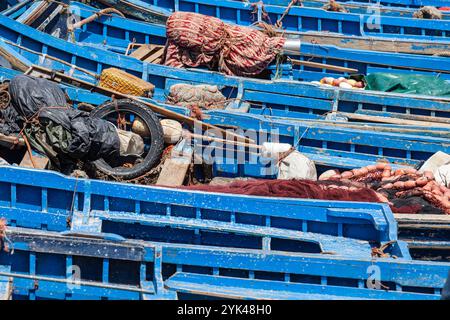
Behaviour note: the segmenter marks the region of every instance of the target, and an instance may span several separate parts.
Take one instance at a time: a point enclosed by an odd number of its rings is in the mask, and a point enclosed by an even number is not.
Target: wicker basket
[[[100,76],[99,86],[104,88],[109,89],[125,94],[147,97],[152,97],[154,90],[154,85],[143,80],[135,76],[118,69],[114,68],[104,69]]]

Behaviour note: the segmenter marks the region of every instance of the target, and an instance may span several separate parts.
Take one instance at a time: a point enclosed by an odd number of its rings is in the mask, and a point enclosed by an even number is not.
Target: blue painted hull
[[[401,7],[405,7],[416,8],[424,6],[433,6],[437,7],[450,6],[450,2],[445,0],[390,0],[382,0],[378,2],[383,5],[397,7],[395,6]],[[346,2],[351,1],[363,3],[372,3],[377,2],[379,1],[367,0],[339,0],[342,2]]]
[[[316,45],[303,41],[297,51],[301,53],[298,57],[296,53],[289,54],[293,58],[310,61],[357,69],[359,74],[368,74],[376,72],[420,73],[438,75],[445,79],[450,79],[450,66],[446,57],[403,54],[384,52],[378,52],[345,48],[328,45]],[[83,43],[88,43],[98,47],[124,53],[129,44],[133,39],[138,43],[166,44],[165,27],[132,21],[118,17],[104,17],[93,23],[88,25],[76,34],[76,41]],[[293,66],[289,64],[283,64],[277,67],[271,66],[272,77],[282,77],[295,80],[310,81],[319,80],[325,76],[341,77],[350,74],[302,66]],[[72,10],[85,19],[92,14],[92,9],[86,6],[74,4]],[[424,46],[417,45],[418,54]],[[106,44],[104,46],[98,44]]]
[[[78,233],[112,234],[129,239],[211,247],[255,249],[267,252],[280,251],[288,253],[328,253],[332,255],[359,258],[371,258],[371,247],[378,246],[394,241],[388,252],[402,259],[411,259],[405,243],[397,240],[397,224],[388,206],[383,204],[259,197],[212,193],[90,180],[70,178],[54,172],[13,167],[1,167],[1,188],[3,196],[0,204],[2,215],[12,226],[61,232]]]
[[[389,209],[385,205],[374,204],[267,198],[194,192],[156,187],[139,186],[63,177],[59,174],[38,170],[13,167],[0,167],[0,178],[2,214],[7,218],[10,226],[7,235],[15,254],[0,252],[0,297],[8,293],[7,277],[14,276],[12,296],[18,299],[164,299],[202,297],[210,298],[217,297],[251,299],[438,299],[449,269],[450,264],[411,260],[402,241],[396,241],[396,224]],[[351,239],[373,239],[380,244],[385,240],[394,241],[388,253],[396,255],[398,259],[372,258],[363,251],[364,241],[359,240],[358,244]],[[365,281],[375,269],[380,271],[381,283],[388,283],[389,289],[375,290],[365,287]],[[81,276],[81,282],[70,287],[64,282],[73,271]],[[336,242],[334,250],[326,255],[312,249],[311,244],[319,243],[322,251],[333,249],[327,237]],[[158,226],[164,226],[164,232],[158,232]],[[262,240],[251,239],[259,235]],[[295,241],[304,244],[294,246]],[[295,233],[295,239],[288,239]]]
[[[382,159],[387,160],[397,166],[418,166],[436,152],[441,151],[450,153],[450,145],[447,138],[435,136],[427,136],[422,133],[414,135],[402,132],[406,129],[398,128],[397,133],[375,127],[341,128],[315,122],[282,120],[272,119],[254,115],[249,115],[227,111],[209,111],[206,122],[216,125],[224,124],[245,130],[249,133],[260,133],[274,141],[289,143],[314,161],[321,170],[332,168],[352,168],[366,166]],[[274,177],[278,173],[273,163],[258,155],[252,155],[242,164],[237,163],[239,156],[224,154],[216,156],[222,161],[215,163],[216,176],[229,176]],[[91,94],[83,90],[67,90],[71,100],[85,102],[98,105],[110,98]],[[240,159],[244,155],[240,151]],[[423,133],[423,128],[417,130]]]
[[[409,37],[420,39],[426,39],[427,37],[444,38],[449,36],[450,27],[446,21],[434,20],[422,20],[411,18],[402,18],[390,16],[381,16],[375,20],[372,11],[365,14],[329,12],[317,8],[297,7],[292,7],[289,13],[283,20],[283,28],[289,32],[308,31],[320,31],[335,32],[349,35],[364,36]],[[287,9],[281,6],[256,4],[256,10],[254,14],[255,7],[248,3],[238,1],[224,0],[211,2],[207,0],[170,0],[162,3],[155,0],[125,0],[134,7],[126,12],[132,14],[136,7],[158,6],[165,10],[184,11],[189,11],[217,17],[227,22],[245,25],[250,25],[258,20],[274,24]],[[116,3],[118,0],[107,0],[107,4]],[[102,2],[106,0],[98,0]]]
[[[0,253],[0,296],[11,296],[16,299],[173,299],[194,298],[282,299],[377,299],[408,300],[439,299],[450,265],[443,263],[435,263],[396,259],[360,259],[338,258],[328,255],[267,253],[257,250],[211,248],[195,245],[191,246],[127,240],[115,241],[85,237],[75,237],[71,235],[10,228],[8,235],[15,248],[15,254]],[[388,289],[369,289],[365,286],[366,280],[375,271],[379,271],[381,284],[388,284]],[[70,277],[73,272],[82,275],[78,282],[72,282]],[[14,279],[12,283],[7,283],[10,276]],[[369,280],[370,285],[377,284]]]
[[[326,92],[311,85],[301,90],[297,82],[270,82],[251,80],[244,81],[240,78],[226,77],[220,74],[200,71],[190,71],[149,64],[143,64],[138,60],[93,49],[89,50],[46,35],[39,41],[30,38],[35,33],[43,35],[33,29],[19,24],[4,17],[0,17],[0,21],[4,19],[11,21],[11,25],[2,24],[2,33],[14,42],[21,41],[22,45],[29,46],[27,50],[18,50],[27,58],[34,63],[43,65],[58,70],[65,70],[76,77],[81,77],[96,82],[92,75],[73,68],[73,64],[88,68],[95,72],[111,66],[122,68],[131,73],[136,74],[156,85],[155,99],[163,99],[164,94],[170,85],[181,82],[198,82],[202,80],[207,83],[213,83],[237,88],[235,94],[242,95],[245,89],[249,90],[243,99],[250,101],[257,99],[260,109],[263,96],[269,104],[279,97],[279,101],[292,101],[291,95],[303,95],[302,91],[310,95],[313,89],[318,89],[318,97],[327,98],[331,102],[317,101],[328,109],[334,105],[336,90]],[[272,121],[243,114],[230,118],[228,112],[224,112],[222,118],[217,118],[217,124],[224,123],[248,129],[269,131],[273,128],[278,128],[281,142],[288,142],[296,146],[320,165],[344,168],[352,168],[364,166],[380,159],[387,159],[399,165],[417,165],[438,150],[449,152],[450,146],[447,139],[415,135],[407,135],[400,129],[399,133],[374,132],[349,128],[336,129],[325,123],[321,125],[308,122],[292,122],[288,120]],[[219,165],[222,171],[253,176],[261,176],[260,166],[256,171],[239,165]],[[44,60],[29,49],[46,51],[72,63],[68,65],[52,60],[46,56]],[[313,102],[313,100],[297,98],[292,100],[302,106],[305,101]],[[232,98],[232,90],[226,90],[224,95]],[[29,31],[20,35],[21,27]],[[362,100],[355,100],[355,106],[359,105]],[[263,104],[262,110],[269,108]],[[444,105],[444,113],[449,107]],[[358,94],[352,91],[349,95]],[[315,102],[312,106],[319,106]],[[285,106],[282,111],[287,112]]]
[[[270,115],[292,118],[315,118],[319,115],[333,110],[345,112],[397,117],[421,120],[432,120],[421,116],[429,117],[448,118],[450,114],[449,109],[449,99],[406,95],[386,94],[361,90],[340,90],[297,82],[271,82],[224,76],[217,73],[171,68],[158,65],[143,63],[135,59],[90,47],[81,47],[59,40],[17,23],[5,17],[0,17],[2,24],[2,36],[16,43],[22,41],[22,46],[43,53],[43,48],[53,56],[97,73],[110,66],[118,66],[151,82],[156,86],[155,99],[164,99],[170,86],[177,82],[203,83],[216,84],[223,88],[225,96],[243,101],[256,102],[251,104],[250,113]],[[164,28],[154,28],[150,25],[139,25],[138,29],[130,23],[130,30],[124,33],[125,27],[115,23],[113,28],[106,20],[101,24],[91,25],[91,29],[96,28],[103,31],[103,27],[111,27],[111,33],[115,30],[126,36],[136,38],[138,42],[151,42],[148,34],[142,38],[139,29],[147,26],[147,30],[152,30],[156,38],[164,42]],[[67,66],[47,58],[45,61],[29,51],[18,50],[34,63],[40,63],[56,69],[67,70]],[[91,77],[74,70],[74,74],[87,80],[94,81]],[[81,41],[86,41],[90,33],[84,32],[78,36]],[[113,36],[107,38],[112,45],[116,44]],[[98,41],[98,37],[91,40]]]

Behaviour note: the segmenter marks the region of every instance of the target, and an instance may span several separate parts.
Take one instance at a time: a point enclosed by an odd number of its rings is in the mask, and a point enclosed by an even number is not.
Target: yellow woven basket
[[[154,85],[143,80],[135,76],[118,69],[114,68],[109,68],[104,70],[103,70],[100,76],[99,86],[104,88],[109,89],[125,94],[148,97],[152,97],[154,92]]]

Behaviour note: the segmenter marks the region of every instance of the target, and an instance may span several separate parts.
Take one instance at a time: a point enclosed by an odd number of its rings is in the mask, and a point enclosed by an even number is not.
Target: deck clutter
[[[10,0],[0,16],[0,299],[149,299],[232,298],[247,299],[440,299],[450,267],[450,68],[448,62],[448,12],[432,1],[381,1],[376,27],[371,26],[369,11],[375,8],[365,1],[350,2],[313,0],[299,1],[176,0],[163,2],[126,0],[56,1]],[[380,279],[373,279],[373,267],[380,268]]]

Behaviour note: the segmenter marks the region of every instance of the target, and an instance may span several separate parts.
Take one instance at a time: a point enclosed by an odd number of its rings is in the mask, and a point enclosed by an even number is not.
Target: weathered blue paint
[[[254,115],[235,113],[228,111],[209,112],[206,121],[215,125],[226,125],[243,129],[250,133],[267,133],[268,141],[276,141],[289,143],[313,160],[320,169],[330,168],[352,168],[366,166],[382,159],[388,160],[396,166],[417,166],[438,150],[449,152],[450,146],[446,138],[415,134],[407,134],[397,127],[399,133],[385,132],[376,126],[362,126],[358,128],[333,127],[326,122],[322,124],[317,122],[277,120]],[[238,159],[243,158],[243,151],[239,151],[238,155],[234,155],[214,153],[216,158],[215,169],[215,175],[236,176],[272,177],[277,173],[276,167],[264,157],[254,156],[246,160],[245,164],[237,164]],[[75,101],[80,97],[83,99],[88,96],[90,100],[81,100],[85,102],[93,102],[97,104],[109,99],[105,97],[101,98],[97,95],[92,95],[83,90],[72,89],[67,91],[71,99]],[[180,112],[187,112],[184,108]],[[249,163],[251,158],[253,164]]]
[[[414,72],[435,74],[450,80],[450,67],[447,67],[446,58],[437,56],[427,57],[422,55],[423,50],[418,50],[419,55],[414,55],[382,52],[384,53],[347,48],[339,48],[335,46],[312,44],[303,41],[298,50],[301,56],[297,58],[295,53],[290,55],[295,58],[357,69],[359,73],[366,74],[379,71],[394,72]],[[124,53],[130,42],[134,40],[139,43],[149,43],[162,44],[166,43],[165,34],[165,27],[157,25],[151,25],[117,17],[104,17],[96,21],[84,26],[82,31],[76,31],[75,36],[76,40],[81,43],[87,43],[91,46],[110,50],[115,52]],[[319,80],[325,75],[339,77],[348,73],[337,72],[289,64],[272,66],[272,77],[281,77],[304,81]],[[94,9],[85,5],[74,3],[71,7],[72,11],[84,18],[91,16]],[[33,10],[31,9],[25,16]]]
[[[301,54],[301,58],[291,53],[292,58],[298,58],[305,60],[357,69],[359,73],[366,74],[377,71],[396,72],[418,72],[433,73],[438,72],[442,77],[450,79],[450,68],[445,57],[433,57],[418,55],[366,51],[348,48],[340,48],[329,45],[320,45],[303,42],[298,49]],[[124,51],[133,39],[138,43],[151,43],[162,44],[166,43],[165,34],[165,28],[162,26],[146,24],[117,17],[104,17],[91,24],[85,25],[82,31],[76,33],[76,41],[95,45],[102,44],[117,51]],[[300,66],[282,65],[277,68],[284,68],[285,76],[297,80],[319,80],[325,75],[338,77],[347,74]],[[92,8],[81,4],[73,4],[72,11],[84,18],[92,15]],[[272,74],[278,74],[275,69]]]
[[[394,6],[385,5],[381,5],[378,1],[358,1],[350,0],[348,1],[335,1],[343,6],[347,11],[351,13],[364,14],[378,12],[384,16],[392,16],[410,18],[414,15],[412,14],[417,11],[417,8]],[[326,0],[303,0],[300,4],[296,4],[296,6],[301,6],[315,8],[321,8],[329,2]],[[263,0],[263,4],[282,6],[287,7],[292,0]],[[442,11],[443,19],[448,19],[449,15],[444,11]],[[444,6],[441,2],[438,6]]]
[[[12,256],[4,252],[0,252],[0,265],[9,267],[14,277],[13,298],[38,299],[116,299],[146,299],[176,298],[189,298],[193,295],[209,298],[220,297],[247,299],[263,298],[270,299],[307,299],[438,299],[447,276],[450,264],[399,259],[355,259],[323,255],[293,253],[265,252],[258,250],[211,248],[195,245],[147,242],[131,240],[118,243],[101,239],[64,236],[54,232],[26,230],[11,227],[7,233],[14,244],[15,252]],[[79,288],[72,288],[60,282],[69,280],[72,266],[78,266],[81,270],[82,281]],[[386,289],[369,289],[365,282],[377,276]]]
[[[312,116],[334,110],[348,112],[362,112],[371,111],[392,113],[397,117],[401,113],[412,115],[424,115],[436,117],[449,117],[448,106],[448,99],[406,95],[386,94],[376,92],[327,88],[305,83],[277,81],[272,82],[234,77],[228,77],[217,73],[198,70],[185,70],[150,64],[143,63],[135,59],[92,48],[87,50],[55,38],[45,36],[31,28],[18,24],[4,17],[0,17],[0,21],[4,19],[3,36],[27,48],[52,55],[69,63],[92,71],[96,73],[111,66],[117,66],[156,85],[155,99],[163,99],[171,85],[178,82],[218,84],[226,97],[238,98],[238,104],[242,101],[255,101],[249,112],[291,117]],[[94,82],[93,77],[60,63],[24,50],[17,50],[33,62],[60,70],[67,70],[77,76]],[[8,28],[9,24],[15,28]],[[238,96],[239,91],[244,94]]]
[[[416,8],[424,6],[433,6],[437,7],[450,6],[450,2],[446,0],[383,0],[379,1],[375,1],[378,2],[382,5],[396,7],[405,7]],[[371,0],[339,0],[342,2],[352,2],[369,3],[373,3],[373,1]]]
[[[54,172],[13,167],[0,167],[0,188],[2,195],[0,199],[0,210],[10,226],[56,231],[70,230],[72,234],[82,234],[87,232],[118,241],[124,240],[107,235],[113,234],[127,238],[164,242],[168,242],[237,248],[259,249],[264,251],[307,252],[315,253],[326,252],[331,254],[370,258],[371,246],[378,246],[390,241],[397,242],[397,224],[388,206],[383,204],[271,198],[197,192],[159,187],[138,186],[129,184],[70,178]],[[404,244],[400,241],[389,249],[392,254],[405,259],[411,259]]]
[[[412,18],[389,16],[381,16],[376,21],[370,11],[364,14],[352,13],[329,12],[318,8],[303,7],[293,6],[283,20],[283,28],[288,31],[321,31],[336,32],[350,35],[365,36],[410,37],[408,38],[424,39],[430,36],[437,38],[449,37],[450,27],[446,21],[416,19]],[[274,23],[282,16],[286,9],[285,7],[267,4],[263,2],[252,3],[228,0],[212,1],[206,0],[169,0],[161,2],[157,0],[126,0],[131,5],[126,12],[130,13],[140,7],[145,8],[151,5],[165,9],[181,11],[190,11],[217,17],[227,22],[248,25],[262,19],[267,13],[267,18],[263,21]]]
[[[22,36],[8,28],[4,28],[4,36],[16,43],[20,41],[25,47],[52,55],[71,63],[98,73],[103,69],[112,66],[118,66],[151,82],[156,86],[155,98],[162,99],[167,93],[170,86],[176,82],[203,83],[218,84],[226,96],[232,98],[239,98],[238,102],[247,100],[256,102],[251,108],[250,112],[267,114],[291,117],[320,114],[334,110],[348,112],[364,112],[368,110],[380,112],[386,111],[396,114],[401,113],[442,117],[448,117],[448,99],[426,97],[406,95],[397,95],[355,90],[341,90],[333,88],[326,88],[305,83],[291,82],[269,82],[233,77],[228,77],[215,73],[200,71],[176,69],[158,65],[146,64],[131,58],[92,48],[88,51],[58,39],[47,37],[26,26],[14,25],[15,30],[21,29]],[[38,57],[33,53],[18,50],[25,56],[34,62],[60,70],[71,69],[66,65]],[[95,81],[90,77],[76,70],[72,71],[75,75]],[[33,34],[33,40],[25,35]],[[244,95],[236,96],[241,91]],[[276,105],[273,101],[280,101]],[[38,43],[34,39],[39,39]]]

